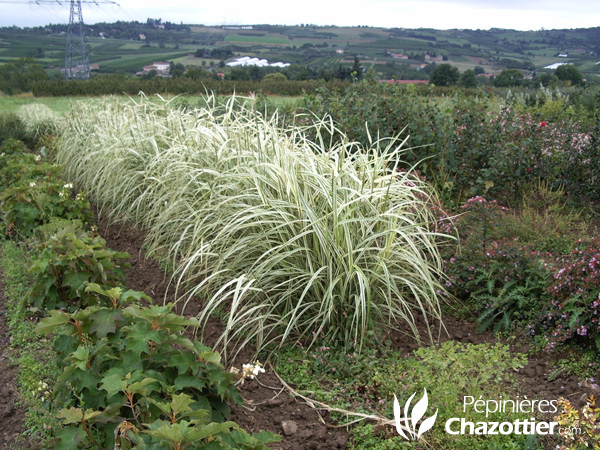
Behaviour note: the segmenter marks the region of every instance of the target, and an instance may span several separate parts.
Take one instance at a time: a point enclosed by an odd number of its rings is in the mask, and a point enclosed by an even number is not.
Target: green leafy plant
[[[558,423],[562,431],[561,435],[566,444],[555,447],[560,450],[581,450],[585,449],[600,450],[600,409],[596,404],[596,400],[594,396],[590,394],[585,405],[580,412],[572,405],[570,401],[564,398],[560,398],[558,403],[562,410],[560,414],[554,418]],[[577,431],[572,428],[578,429]]]
[[[530,244],[526,243],[515,237],[510,237],[519,226],[516,219],[518,213],[501,206],[495,201],[489,201],[483,197],[477,196],[469,200],[461,209],[465,212],[456,219],[457,230],[461,238],[461,247],[458,255],[452,247],[444,248],[446,272],[449,280],[449,290],[456,296],[465,300],[472,312],[478,319],[480,330],[492,329],[496,332],[508,331],[515,325],[529,329],[529,325],[536,320],[546,301],[546,291],[549,281],[551,270],[547,262],[550,255],[538,251]]]
[[[100,448],[111,447],[118,443],[126,448],[144,448],[152,443],[161,449],[200,448],[209,440],[216,440],[215,448],[265,448],[265,444],[273,440],[273,435],[266,433],[253,438],[230,422],[222,422],[229,412],[226,401],[241,403],[241,398],[234,387],[235,375],[224,370],[219,355],[201,344],[182,336],[186,326],[198,326],[198,320],[185,318],[170,311],[172,305],[144,307],[137,305],[141,299],[149,300],[143,293],[113,288],[107,290],[96,284],[88,284],[86,290],[99,296],[99,303],[74,313],[53,310],[37,327],[38,333],[60,332],[54,344],[63,370],[55,385],[56,402],[64,406],[57,414],[63,425],[57,432],[56,449],[78,448],[86,442]]]
[[[539,312],[539,302],[546,286],[546,273],[541,272],[542,276],[526,277],[524,284],[519,284],[516,279],[506,283],[498,289],[493,288],[492,283],[488,284],[487,293],[473,293],[474,299],[480,307],[481,312],[477,320],[479,324],[479,330],[484,331],[491,328],[495,334],[501,331],[511,331],[513,325],[517,322],[526,327],[534,316]],[[485,275],[488,281],[493,281]]]
[[[55,165],[43,162],[41,156],[18,149],[15,154],[0,152],[0,185],[4,190],[18,183],[27,184],[34,182],[38,183],[46,181],[57,180],[59,176],[59,168]],[[5,144],[2,149],[6,150],[7,144]]]
[[[384,84],[368,78],[349,86],[342,92],[320,88],[315,94],[305,95],[305,106],[319,117],[329,114],[342,132],[366,146],[372,136],[393,136],[404,132],[408,135],[411,158],[405,158],[410,165],[421,162],[418,169],[444,193],[444,200],[459,204],[470,197],[482,194],[509,204],[518,202],[525,188],[533,181],[540,178],[554,187],[565,186],[571,198],[585,204],[596,199],[600,181],[594,173],[599,157],[597,139],[600,121],[596,112],[591,127],[586,114],[573,114],[569,117],[561,116],[542,106],[525,110],[516,108],[510,93],[505,98],[480,91],[471,96],[467,90],[454,91],[455,96],[437,97],[434,89],[429,88],[423,92],[410,87]],[[562,99],[563,104],[568,104],[570,100]],[[592,112],[597,102],[592,101]]]
[[[27,144],[31,144],[27,140],[28,136],[25,125],[16,113],[4,113],[0,115],[0,146],[7,140],[15,140],[24,142]]]
[[[51,236],[49,240],[43,243],[39,254],[32,264],[30,272],[35,279],[29,295],[30,302],[37,307],[45,309],[66,308],[73,311],[89,306],[97,305],[98,301],[97,296],[86,289],[87,283],[96,283],[106,286],[115,286],[121,284],[124,280],[123,270],[130,255],[125,252],[117,252],[105,247],[106,241],[93,233],[82,231],[76,231],[67,227]]]
[[[6,189],[0,194],[1,208],[3,215],[3,220],[7,226],[9,235],[19,235],[25,237],[31,237],[36,227],[50,221],[52,217],[59,217],[71,220],[78,219],[87,223],[91,218],[90,205],[86,198],[84,193],[79,193],[74,197],[71,192],[72,185],[56,181],[45,181],[41,182],[31,181],[24,181]]]
[[[5,168],[7,159],[4,159],[4,157],[10,156],[21,155],[29,151],[26,145],[21,141],[13,138],[9,138],[0,142],[0,154],[2,155],[3,159],[0,159],[1,168]]]

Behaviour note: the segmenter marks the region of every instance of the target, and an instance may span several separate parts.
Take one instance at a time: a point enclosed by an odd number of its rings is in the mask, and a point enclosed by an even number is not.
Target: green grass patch
[[[73,98],[67,97],[34,97],[31,95],[21,95],[17,96],[0,96],[0,108],[3,112],[16,113],[21,106],[28,105],[35,103],[42,104],[47,106],[56,113],[63,114],[71,109],[73,105],[73,102],[78,101]]]
[[[58,375],[58,368],[56,364],[56,357],[49,341],[42,339],[34,332],[36,321],[31,319],[36,317],[37,311],[28,306],[27,295],[32,281],[27,269],[30,263],[29,250],[16,243],[9,241],[3,241],[0,247],[0,264],[3,274],[3,279],[7,304],[7,320],[10,330],[14,361],[20,368],[18,378],[20,398],[27,411],[24,421],[27,435],[42,438],[48,431],[48,425],[54,421],[49,413],[51,405],[50,387]]]
[[[406,356],[390,348],[382,348],[359,353],[325,345],[311,350],[290,346],[284,347],[274,355],[274,364],[277,372],[301,394],[340,409],[393,419],[393,401],[396,394],[402,409],[407,400],[415,393],[414,405],[427,388],[429,404],[424,417],[430,417],[438,410],[437,419],[433,428],[424,435],[429,448],[445,450],[537,449],[535,436],[496,436],[452,435],[445,432],[444,425],[448,419],[457,417],[472,421],[507,421],[524,420],[530,416],[514,413],[492,413],[487,417],[468,407],[463,411],[463,396],[496,400],[517,398],[518,388],[513,371],[527,363],[525,355],[512,353],[505,344],[465,344],[449,341],[438,347],[423,347]],[[375,426],[370,423],[364,423],[352,428],[349,449],[360,450],[403,448],[423,448],[421,444],[407,442],[398,434],[393,426]],[[333,412],[332,418],[341,424],[353,421],[357,417]]]
[[[266,44],[289,45],[290,43],[289,39],[282,37],[254,35],[250,35],[230,34],[225,39],[225,41],[230,42],[255,43]]]

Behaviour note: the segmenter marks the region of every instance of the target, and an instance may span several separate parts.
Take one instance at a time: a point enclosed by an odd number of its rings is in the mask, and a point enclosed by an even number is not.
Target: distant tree
[[[467,70],[461,74],[458,82],[460,86],[467,88],[472,88],[477,87],[478,83],[477,75],[476,75],[474,70],[470,69]]]
[[[474,71],[476,75],[480,75],[485,73],[485,69],[483,67],[479,66],[475,66],[474,69]]]
[[[535,83],[539,86],[540,84],[545,87],[552,86],[556,84],[559,80],[557,76],[555,74],[547,72],[544,72],[535,76]]]
[[[363,76],[362,70],[359,59],[357,55],[355,55],[353,65],[351,69],[351,73],[354,78],[354,79],[358,80],[362,79],[362,74]]]
[[[351,80],[352,78],[351,74],[352,72],[350,68],[346,66],[342,66],[340,63],[333,71],[332,73],[332,77],[337,79],[344,80]]]
[[[253,81],[259,81],[263,78],[264,74],[264,73],[259,67],[255,66],[249,66],[247,70],[250,78]]]
[[[569,82],[573,86],[579,86],[584,84],[584,80],[583,75],[579,69],[575,66],[571,64],[564,64],[557,67],[555,71],[555,74],[558,79],[562,81]]]
[[[48,75],[41,65],[30,58],[22,58],[0,66],[0,90],[6,94],[12,94],[30,91],[33,83],[39,81],[48,80]]]
[[[184,65],[180,63],[174,63],[172,60],[169,64],[170,68],[170,74],[173,78],[177,78],[183,76],[185,73],[186,69]]]
[[[437,65],[431,73],[429,78],[429,82],[437,86],[450,86],[455,85],[458,81],[460,76],[458,68],[455,67],[447,63]]]
[[[270,73],[266,75],[262,80],[266,83],[274,83],[283,82],[287,81],[287,77],[282,73],[278,72],[274,73]]]
[[[141,76],[142,79],[152,79],[156,77],[157,75],[157,71],[154,69],[153,69]]]
[[[247,71],[243,70],[243,69],[238,67],[234,67],[227,75],[227,79],[233,80],[236,81],[248,81],[250,80],[250,76]]]
[[[300,81],[305,80],[313,79],[314,77],[311,71],[307,66],[303,66],[298,64],[292,64],[285,68],[283,74],[290,80]]]
[[[319,68],[317,76],[317,79],[326,81],[330,81],[333,77],[332,71],[328,69],[323,68]]]
[[[518,69],[504,69],[501,73],[496,76],[493,83],[495,87],[509,87],[518,86],[522,85],[524,80],[524,76],[522,72]]]
[[[430,64],[428,64],[422,69],[419,71],[426,75],[428,76],[437,68],[437,64],[434,62]]]
[[[188,78],[194,80],[198,80],[203,78],[207,78],[207,73],[203,70],[201,68],[195,67],[189,67],[184,74],[185,78]]]

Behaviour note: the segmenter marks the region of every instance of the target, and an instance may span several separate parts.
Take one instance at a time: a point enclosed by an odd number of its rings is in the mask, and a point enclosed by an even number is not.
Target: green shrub
[[[531,252],[519,245],[513,245],[514,241],[500,241],[487,253],[489,260],[482,266],[475,267],[473,271],[474,278],[470,284],[470,298],[479,314],[478,320],[480,332],[492,328],[494,332],[509,331],[517,323],[521,329],[525,329],[539,313],[545,298],[545,293],[548,283],[549,273],[535,252]]]
[[[59,308],[66,308],[73,311],[89,306],[96,305],[98,301],[96,295],[85,290],[87,283],[97,283],[108,286],[115,286],[124,283],[124,277],[123,268],[127,266],[125,261],[130,255],[124,252],[118,252],[105,248],[106,241],[99,236],[85,232],[64,228],[41,245],[41,251],[32,264],[30,272],[34,277],[34,283],[28,297],[32,304],[39,308],[49,310]]]
[[[552,187],[565,186],[570,198],[585,204],[598,198],[600,182],[595,171],[600,157],[597,137],[599,129],[597,113],[591,122],[588,113],[557,115],[555,109],[568,100],[563,99],[536,110],[512,107],[518,103],[512,98],[500,106],[501,98],[478,90],[475,95],[467,95],[465,91],[456,91],[454,97],[434,97],[435,90],[429,86],[425,96],[413,87],[389,85],[368,79],[351,85],[342,93],[321,88],[316,94],[305,96],[305,107],[320,117],[329,113],[341,131],[364,145],[368,145],[372,136],[406,136],[411,155],[404,158],[409,165],[419,164],[418,168],[445,195],[444,199],[458,204],[471,196],[484,195],[509,203],[519,202],[524,187],[539,178],[549,182]]]
[[[448,287],[451,293],[467,302],[477,316],[481,330],[508,331],[516,324],[525,329],[538,316],[544,302],[550,273],[544,260],[547,255],[536,250],[529,244],[513,237],[515,228],[519,226],[513,212],[493,201],[489,201],[479,196],[470,199],[462,208],[463,214],[456,219],[457,232],[461,238],[460,254],[454,253],[452,248],[445,248],[445,271],[448,276]]]
[[[31,142],[29,142],[25,124],[23,122],[15,113],[4,113],[0,115],[0,146],[7,140],[11,139],[25,142],[28,147]]]
[[[570,340],[582,342],[587,346],[591,345],[600,350],[600,329],[599,325],[600,309],[600,237],[587,240],[581,240],[577,243],[577,247],[572,253],[570,262],[557,269],[553,276],[553,281],[548,288],[547,292],[551,299],[545,311],[540,324],[540,329],[548,338],[550,348]]]
[[[43,181],[39,182],[23,180],[4,190],[0,195],[2,218],[7,228],[7,232],[9,236],[31,237],[35,229],[39,226],[49,222],[53,217],[57,217],[72,220],[81,220],[86,223],[90,222],[91,216],[90,204],[87,200],[84,193],[72,194],[72,184],[66,184],[56,181]]]
[[[72,233],[76,234],[84,231],[84,225],[83,221],[75,219],[75,220],[64,219],[62,218],[52,217],[48,223],[38,226],[34,232],[34,243],[39,244],[47,242],[55,235],[61,232],[66,233]]]
[[[0,146],[0,154],[2,154],[2,161],[3,167],[8,159],[4,157],[9,157],[15,155],[20,155],[28,151],[26,145],[21,141],[17,139],[11,138],[3,140]]]
[[[270,433],[262,433],[252,436],[240,429],[235,423],[223,421],[230,413],[226,402],[242,403],[235,386],[236,375],[225,371],[220,362],[220,356],[201,344],[182,336],[186,327],[199,325],[197,321],[172,313],[170,306],[139,307],[140,299],[150,300],[143,293],[115,288],[107,290],[96,284],[88,284],[85,290],[98,296],[98,304],[71,314],[61,311],[50,311],[51,317],[42,320],[37,328],[40,333],[60,332],[55,341],[55,346],[63,372],[55,384],[55,401],[62,408],[56,413],[62,424],[56,432],[55,449],[81,448],[91,444],[101,448],[150,448],[163,449],[178,448],[201,449],[262,449],[276,438]]]
[[[5,189],[33,182],[45,182],[57,180],[60,172],[59,168],[55,165],[43,162],[40,156],[28,152],[26,153],[15,153],[11,155],[0,156],[0,188]]]

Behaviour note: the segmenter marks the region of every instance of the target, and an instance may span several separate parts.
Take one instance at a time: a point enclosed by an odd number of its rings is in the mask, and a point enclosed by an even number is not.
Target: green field
[[[394,75],[394,66],[427,63],[426,54],[443,56],[444,60],[457,66],[462,71],[480,65],[485,67],[486,72],[494,74],[515,64],[537,70],[558,61],[558,53],[567,53],[569,57],[559,61],[575,64],[587,77],[600,74],[599,56],[600,27],[580,30],[564,30],[522,31],[495,29],[479,30],[390,29],[367,27],[335,27],[256,25],[247,30],[191,25],[172,26],[168,29],[159,29],[147,24],[132,22],[125,24],[108,24],[86,27],[90,63],[99,65],[99,73],[134,73],[155,61],[174,61],[193,66],[201,66],[203,59],[187,57],[205,48],[227,50],[233,53],[232,58],[248,55],[279,61],[308,65],[314,68],[329,67],[333,63],[352,64],[356,54],[366,67],[388,65],[386,76]],[[0,64],[22,57],[33,57],[46,68],[63,66],[66,40],[61,26],[52,26],[45,30],[0,28]],[[409,54],[409,61],[397,61],[389,53]],[[337,49],[344,49],[343,61],[336,56]],[[214,64],[221,61],[213,58]]]
[[[62,114],[70,110],[74,102],[85,101],[87,100],[77,100],[67,97],[49,97],[35,98],[31,96],[27,96],[0,96],[0,112],[16,113],[21,106],[36,103],[44,104],[54,111],[58,113]]]
[[[252,35],[232,34],[227,36],[225,39],[226,42],[234,42],[259,44],[289,45],[290,41],[285,37],[279,37],[275,36],[258,34],[259,35]]]

